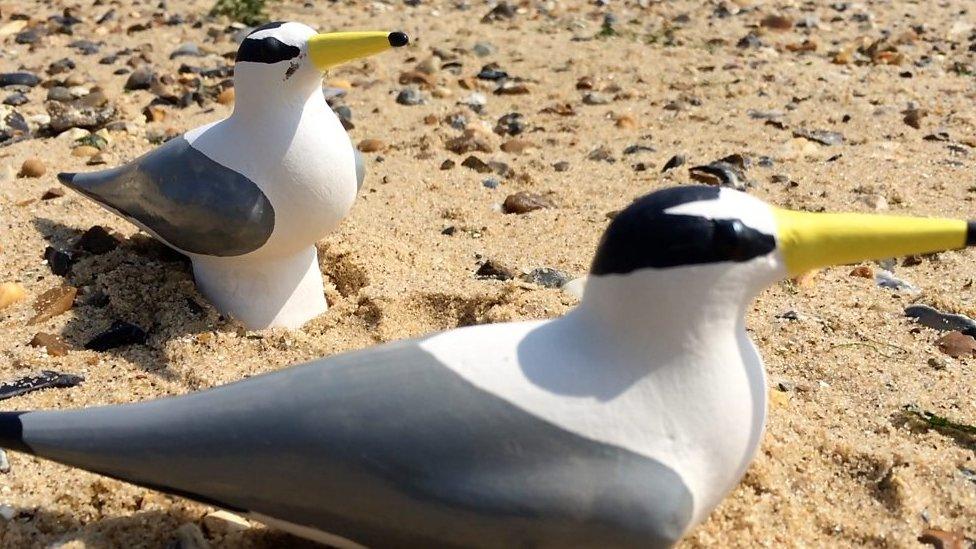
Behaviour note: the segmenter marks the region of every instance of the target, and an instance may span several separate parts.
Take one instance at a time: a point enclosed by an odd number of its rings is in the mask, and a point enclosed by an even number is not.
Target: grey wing
[[[214,161],[194,147],[181,135],[132,162],[113,169],[89,173],[63,173],[58,176],[62,183],[104,205],[152,232],[172,246],[190,253],[217,256],[233,256],[245,254],[261,247],[269,239],[274,227],[274,210],[268,199],[255,183],[243,175]]]
[[[19,443],[38,455],[125,480],[238,511],[253,512],[341,536],[369,546],[552,547],[667,547],[679,538],[691,519],[694,500],[678,474],[655,460],[563,430],[466,381],[413,342],[403,342],[323,360],[201,393],[147,403],[60,413],[0,414],[0,441]]]

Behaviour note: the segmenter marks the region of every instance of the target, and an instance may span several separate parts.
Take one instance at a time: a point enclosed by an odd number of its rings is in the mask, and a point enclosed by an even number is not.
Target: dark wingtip
[[[409,39],[407,35],[402,32],[397,31],[395,32],[391,32],[388,36],[388,41],[392,47],[401,47],[405,46],[409,44]]]
[[[0,447],[21,452],[32,453],[32,450],[23,442],[23,428],[20,417],[24,412],[0,412]]]
[[[976,246],[976,220],[968,221],[967,229],[966,246]]]
[[[71,184],[73,181],[74,176],[75,178],[76,173],[72,172],[62,172],[57,175],[58,180],[63,184]]]

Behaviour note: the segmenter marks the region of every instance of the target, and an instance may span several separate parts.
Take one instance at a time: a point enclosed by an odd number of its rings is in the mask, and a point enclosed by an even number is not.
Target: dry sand
[[[207,388],[314,358],[466,324],[551,317],[571,309],[574,297],[524,282],[477,279],[473,273],[486,257],[518,270],[549,266],[576,276],[584,274],[609,214],[649,190],[689,182],[688,167],[737,153],[750,157],[751,192],[776,204],[808,209],[873,211],[885,201],[891,213],[976,217],[974,80],[970,36],[976,17],[969,2],[864,1],[839,12],[824,2],[726,2],[731,16],[718,18],[718,2],[690,1],[596,4],[584,2],[526,2],[511,19],[481,24],[489,4],[421,0],[420,5],[360,1],[308,4],[289,0],[271,4],[271,18],[303,21],[320,29],[404,29],[413,39],[412,46],[338,69],[326,79],[351,88],[345,102],[354,112],[352,139],[381,138],[389,148],[368,154],[368,181],[349,219],[319,246],[331,310],[299,331],[248,332],[217,314],[196,291],[186,267],[141,253],[128,243],[107,254],[82,258],[64,281],[40,257],[47,245],[66,247],[95,223],[130,237],[135,228],[75,194],[32,203],[55,184],[55,172],[91,169],[71,153],[71,140],[39,137],[0,149],[0,281],[24,284],[28,299],[0,312],[0,379],[15,379],[46,368],[86,376],[80,387],[43,391],[1,402],[2,409],[66,408],[135,401]],[[931,526],[976,537],[976,463],[973,439],[926,430],[905,421],[900,408],[910,403],[963,423],[976,424],[975,359],[948,359],[937,350],[935,330],[913,330],[902,309],[915,300],[974,315],[975,252],[946,252],[895,272],[922,288],[921,295],[893,292],[839,268],[823,272],[806,285],[783,283],[764,292],[748,315],[749,327],[767,362],[772,394],[768,426],[761,450],[742,483],[681,546],[917,546],[920,533]],[[76,74],[103,87],[132,131],[113,133],[104,153],[109,164],[123,162],[153,147],[146,132],[182,131],[227,115],[225,104],[166,108],[166,121],[146,123],[141,109],[154,97],[150,91],[122,92],[126,75],[113,75],[133,54],[107,66],[96,61],[125,47],[142,49],[157,70],[174,76],[181,62],[210,69],[224,62],[219,56],[169,60],[169,52],[187,40],[218,54],[235,50],[224,20],[206,20],[207,1],[169,0],[164,11],[151,2],[13,2],[3,3],[0,27],[20,12],[42,21],[72,5],[82,21],[71,36],[51,34],[32,47],[3,38],[0,73],[26,68],[46,79]],[[11,472],[0,476],[0,502],[18,510],[16,519],[0,522],[0,546],[23,547],[72,542],[71,547],[163,547],[184,523],[200,524],[207,507],[10,452]],[[101,353],[79,350],[57,358],[27,344],[38,331],[60,334],[76,349],[119,318],[150,330],[149,343]],[[457,112],[484,134],[493,151],[476,155],[510,164],[512,177],[484,175],[459,165],[465,157],[445,150],[444,142],[461,134],[445,120]],[[433,64],[461,63],[460,76],[441,68],[423,106],[397,105],[398,77],[437,51]],[[65,282],[83,289],[73,311],[28,327],[34,297]],[[514,110],[525,115],[524,139],[539,146],[520,155],[502,152],[491,129],[499,117]],[[301,542],[257,526],[227,535],[204,528],[216,546],[282,546]],[[494,95],[494,84],[471,78],[489,61],[524,81],[528,95]],[[500,213],[501,201],[516,190],[547,194],[556,206],[519,216]],[[775,31],[758,26],[770,14],[819,19],[819,28]],[[845,143],[828,147],[792,137],[793,128],[842,131]],[[128,33],[129,26],[152,21],[155,12],[203,21]],[[458,80],[481,86],[488,102],[480,116],[459,103],[471,94]],[[48,173],[36,179],[13,176],[27,157],[41,157]],[[609,103],[586,105],[576,82],[585,76]],[[43,114],[45,90],[38,86],[18,112]],[[75,71],[48,78],[47,64],[68,56],[77,63]],[[78,38],[101,43],[101,52],[86,57],[66,46]],[[782,112],[780,128],[749,116],[749,110]],[[617,36],[595,39],[608,12],[615,14]],[[926,112],[917,130],[902,121],[911,103]],[[661,175],[661,167],[674,153],[686,154],[689,164]],[[479,58],[471,50],[478,41],[493,44],[497,52]],[[606,147],[617,162],[587,160],[597,147]],[[83,303],[100,290],[110,298],[103,308]],[[760,47],[736,47],[750,31],[759,35]],[[567,102],[575,114],[566,117],[543,110]],[[93,22],[111,7],[118,15],[101,29]],[[654,147],[654,152],[622,155],[634,143]],[[895,53],[866,46],[888,36]],[[494,191],[481,185],[488,176],[502,181]],[[815,51],[789,51],[809,38]],[[922,139],[944,130],[950,141]],[[778,318],[787,311],[799,312],[799,321]],[[459,164],[441,172],[447,158]]]

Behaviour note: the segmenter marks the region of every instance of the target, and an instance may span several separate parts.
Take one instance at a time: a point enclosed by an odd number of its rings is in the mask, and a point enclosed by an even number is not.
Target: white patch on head
[[[710,219],[737,219],[747,226],[773,236],[777,234],[775,221],[770,207],[762,201],[745,193],[722,187],[718,199],[689,202],[672,207],[665,210],[665,214],[698,216]]]
[[[265,38],[272,37],[286,44],[298,47],[304,51],[306,46],[307,40],[312,36],[317,34],[315,30],[305,24],[293,22],[287,22],[278,27],[261,30],[251,34],[245,39],[255,39],[259,40]]]

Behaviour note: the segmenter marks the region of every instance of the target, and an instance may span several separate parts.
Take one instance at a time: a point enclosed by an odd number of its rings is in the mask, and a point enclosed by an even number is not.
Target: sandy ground
[[[14,379],[46,369],[85,375],[86,382],[74,388],[43,391],[1,402],[2,410],[75,407],[135,401],[211,387],[309,359],[461,325],[557,316],[575,305],[573,296],[525,282],[476,279],[474,273],[485,258],[522,270],[549,266],[580,277],[611,212],[649,190],[689,182],[688,167],[736,153],[749,157],[750,191],[776,204],[805,209],[850,210],[972,218],[976,215],[974,79],[969,39],[976,16],[968,2],[865,2],[832,8],[825,2],[629,2],[604,6],[580,1],[523,3],[509,20],[479,22],[492,6],[479,2],[299,2],[288,0],[272,4],[272,18],[298,20],[325,30],[374,28],[406,30],[412,46],[335,70],[326,80],[349,89],[353,140],[382,139],[387,149],[368,154],[368,181],[350,217],[319,246],[331,310],[299,331],[249,332],[218,315],[195,290],[186,266],[144,253],[129,241],[110,253],[80,259],[66,279],[53,275],[41,256],[47,245],[67,247],[95,223],[129,237],[136,229],[76,194],[39,201],[58,171],[86,170],[85,158],[72,156],[70,138],[36,138],[0,148],[0,281],[25,285],[28,298],[0,312],[0,379]],[[973,316],[976,252],[947,252],[894,272],[922,289],[920,295],[883,289],[868,279],[849,276],[850,267],[825,270],[803,286],[785,282],[763,293],[748,315],[749,327],[766,360],[772,395],[768,426],[761,450],[742,483],[681,546],[916,546],[924,528],[938,528],[976,537],[976,445],[972,438],[927,430],[905,420],[901,408],[911,403],[962,423],[976,424],[973,359],[950,359],[936,349],[934,329],[913,330],[902,309],[916,300]],[[31,47],[3,37],[0,72],[28,69],[47,81],[75,74],[106,92],[131,131],[114,131],[103,153],[109,165],[125,161],[153,147],[146,136],[188,129],[229,114],[225,104],[167,108],[165,121],[147,123],[140,111],[154,98],[150,90],[123,92],[126,75],[111,74],[137,53],[124,54],[111,66],[97,60],[124,48],[140,51],[159,72],[174,75],[181,63],[212,69],[235,47],[225,21],[205,18],[208,2],[170,0],[162,10],[152,2],[50,2],[9,1],[0,6],[0,27],[22,12],[40,22],[73,6],[75,35],[50,34]],[[0,521],[1,546],[160,547],[171,541],[180,525],[200,522],[213,509],[10,452],[12,470],[0,476],[0,503],[14,507],[17,517]],[[457,112],[491,145],[479,158],[509,163],[511,177],[477,173],[460,165],[466,156],[447,151],[445,142],[461,134],[448,121]],[[100,353],[80,349],[84,343],[120,318],[148,329],[148,343]],[[82,289],[73,311],[29,327],[34,297],[65,282]],[[201,526],[214,546],[282,546],[301,542],[257,525],[239,533]],[[420,64],[435,68],[425,105],[397,104],[400,74]],[[510,112],[522,112],[527,129],[519,138],[537,145],[521,154],[502,152],[494,121]],[[546,194],[556,206],[524,215],[503,215],[501,201],[516,190]],[[493,83],[472,78],[492,61],[529,89],[524,95],[495,95]],[[76,350],[57,358],[27,344],[38,331],[60,334]],[[841,131],[845,143],[825,146],[792,135],[799,128]],[[16,110],[26,116],[43,113],[46,90],[38,85]],[[769,14],[816,25],[782,31],[759,27]],[[15,176],[25,158],[40,157],[48,172],[37,179]],[[169,53],[188,40],[215,55],[169,60]],[[473,84],[488,98],[481,115],[462,105]],[[100,43],[100,53],[84,56],[66,46],[79,38]],[[78,65],[74,71],[48,77],[46,66],[68,56]],[[917,129],[902,121],[909,106],[925,112]],[[689,164],[661,174],[663,163],[680,152]],[[750,116],[749,111],[779,111],[778,126]],[[606,13],[615,15],[614,36],[598,37]],[[154,21],[153,13],[164,13],[152,30],[125,32],[131,25]],[[586,159],[598,147],[605,147],[616,162]],[[472,50],[476,43],[490,43],[496,51],[480,58]],[[160,22],[175,13],[189,21],[172,27]],[[753,48],[736,46],[751,31],[759,40]],[[623,149],[637,143],[654,149],[626,156]],[[100,26],[94,22],[111,7],[117,17]],[[108,305],[89,304],[98,291],[108,296]],[[501,181],[495,190],[482,185],[488,176]],[[886,37],[891,49],[867,46]],[[814,51],[793,51],[809,39]],[[459,75],[441,67],[459,63]],[[584,77],[594,89],[576,89]],[[448,158],[458,166],[439,170]],[[780,317],[795,310],[798,321]]]

